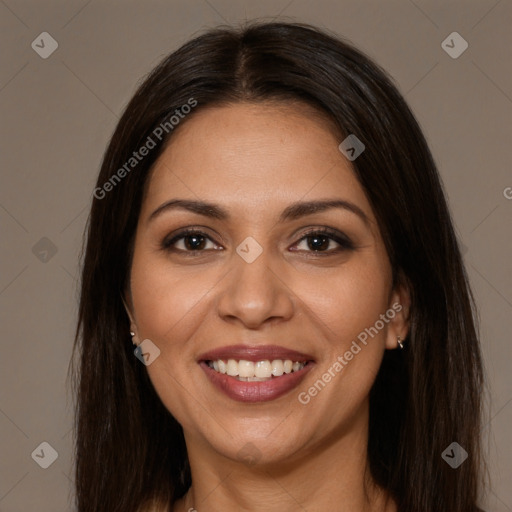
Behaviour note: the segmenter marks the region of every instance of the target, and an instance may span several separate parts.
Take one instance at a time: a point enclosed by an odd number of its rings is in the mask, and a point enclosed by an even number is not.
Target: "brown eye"
[[[340,232],[327,228],[323,228],[308,232],[300,239],[298,244],[294,247],[297,247],[301,244],[303,244],[303,249],[293,249],[296,250],[303,250],[307,252],[317,253],[320,255],[328,255],[340,252],[346,250],[352,250],[356,247],[347,236]]]
[[[308,241],[308,245],[312,250],[319,251],[327,250],[332,239],[324,235],[309,235],[304,239]]]
[[[184,241],[184,244],[187,250],[200,250],[204,248],[206,244],[205,243],[206,240],[204,236],[200,235],[187,235],[183,237],[182,237]]]
[[[161,245],[164,250],[176,252],[204,252],[207,250],[216,249],[220,248],[211,239],[208,235],[200,231],[191,229],[182,231],[171,238],[163,241]],[[213,245],[208,248],[208,242],[209,242]]]

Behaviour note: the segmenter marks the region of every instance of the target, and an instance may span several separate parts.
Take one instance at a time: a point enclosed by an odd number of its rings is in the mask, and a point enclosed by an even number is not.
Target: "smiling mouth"
[[[223,360],[222,358],[217,360],[205,360],[205,362],[211,369],[220,374],[224,374],[238,381],[253,382],[261,382],[276,379],[285,375],[298,372],[302,369],[313,361],[295,361],[288,359],[263,360],[255,362],[242,359],[238,360],[232,359]]]

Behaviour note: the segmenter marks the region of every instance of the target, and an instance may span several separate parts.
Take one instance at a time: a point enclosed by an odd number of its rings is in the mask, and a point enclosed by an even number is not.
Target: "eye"
[[[331,228],[316,228],[304,234],[300,240],[290,250],[295,251],[311,252],[316,255],[322,256],[326,256],[348,250],[353,250],[355,247],[351,240],[344,234]],[[215,243],[210,236],[198,229],[188,228],[181,231],[170,238],[164,239],[161,245],[162,249],[171,252],[180,252],[192,256],[196,255],[207,250],[223,250],[223,248]],[[337,247],[329,248],[336,243]]]
[[[295,247],[302,245],[304,249],[291,249],[294,250],[303,250],[323,256],[331,255],[346,250],[353,250],[355,247],[351,240],[347,236],[342,233],[330,228],[317,228],[306,233]],[[333,243],[339,246],[332,249],[328,248],[333,245]]]
[[[165,239],[162,243],[162,249],[173,252],[194,253],[204,252],[204,250],[219,250],[219,246],[215,245],[210,237],[205,233],[196,229],[187,229],[179,232],[169,239]],[[213,246],[208,247],[208,242],[210,242]]]

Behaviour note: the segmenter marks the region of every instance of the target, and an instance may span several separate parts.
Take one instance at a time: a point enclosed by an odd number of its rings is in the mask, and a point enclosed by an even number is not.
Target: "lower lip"
[[[244,381],[240,381],[233,377],[220,373],[209,367],[205,361],[201,361],[200,366],[213,384],[230,398],[237,401],[246,402],[263,402],[277,399],[290,391],[298,385],[315,364],[310,362],[301,370],[270,379],[266,381],[258,381],[252,382]]]

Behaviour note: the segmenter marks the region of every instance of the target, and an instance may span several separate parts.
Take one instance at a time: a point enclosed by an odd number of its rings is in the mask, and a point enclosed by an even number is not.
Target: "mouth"
[[[213,370],[221,374],[225,374],[239,381],[252,382],[263,382],[281,377],[281,376],[301,371],[306,365],[311,363],[312,361],[301,362],[288,359],[284,359],[264,360],[255,362],[241,359],[241,360],[230,359],[226,360],[219,359],[214,361],[206,359],[205,363]]]
[[[299,384],[315,364],[314,358],[306,354],[276,346],[269,346],[250,347],[243,345],[238,345],[214,350],[200,356],[198,362],[211,383],[219,390],[233,400],[244,402],[262,402],[276,399],[289,392]]]

